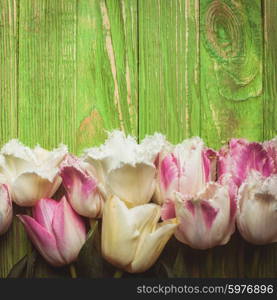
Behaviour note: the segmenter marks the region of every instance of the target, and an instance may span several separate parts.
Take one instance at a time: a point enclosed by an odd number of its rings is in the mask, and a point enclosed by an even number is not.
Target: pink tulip
[[[219,178],[223,178],[226,174],[231,175],[231,179],[235,185],[239,188],[240,186],[247,177],[252,170],[254,170],[258,172],[262,175],[266,177],[271,175],[276,167],[273,162],[276,161],[276,151],[274,160],[274,152],[273,141],[265,142],[264,144],[255,142],[251,143],[244,139],[231,139],[229,143],[228,147],[224,147],[220,150],[219,154],[220,158],[219,157],[218,172]]]
[[[12,202],[8,189],[7,185],[3,184],[1,184],[0,187],[0,235],[5,233],[8,229],[12,221],[12,213],[13,211],[12,206]]]
[[[93,218],[101,217],[104,203],[104,199],[103,192],[100,191],[101,185],[97,180],[95,176],[89,172],[89,168],[88,164],[84,162],[80,159],[72,155],[68,155],[64,161],[61,166],[61,172],[60,174],[62,178],[64,187],[65,187],[67,194],[67,198],[71,205],[77,213],[81,215],[86,217]]]
[[[249,142],[244,139],[232,139],[227,147],[222,148],[220,152],[219,167],[219,175],[220,181],[228,184],[230,196],[237,198],[238,205],[237,224],[239,230],[242,236],[248,241],[255,244],[265,244],[277,241],[277,190],[276,186],[277,182],[277,138],[263,143]]]
[[[174,205],[175,193],[178,192],[184,195],[194,195],[204,189],[207,183],[214,180],[216,176],[215,172],[217,153],[211,149],[205,148],[203,141],[198,137],[186,140],[182,143],[177,145],[166,155],[160,160],[158,170],[158,186],[160,199],[156,200],[159,204],[164,204],[162,212],[163,219],[174,218],[175,216],[175,210]]]
[[[230,217],[230,204],[229,195],[227,189],[223,186],[214,182],[207,184],[206,189],[194,196],[190,195],[182,195],[178,193],[176,194],[175,207],[176,214],[180,224],[177,228],[175,235],[178,240],[196,249],[207,249],[219,245],[225,245],[229,240],[231,235],[234,231],[234,218],[232,223]]]
[[[58,202],[52,199],[48,199],[46,198],[39,200],[33,209],[33,217],[26,215],[20,215],[18,216],[24,225],[27,232],[30,238],[43,257],[53,266],[60,266],[68,264],[76,260],[80,250],[86,239],[86,235],[85,224],[81,218],[71,207],[64,197]]]
[[[217,152],[205,147],[203,141],[199,138],[194,138],[185,141],[181,144],[174,147],[173,151],[165,156],[160,163],[159,172],[160,191],[159,194],[164,197],[164,203],[162,209],[162,219],[164,220],[172,218],[176,216],[180,223],[175,233],[176,238],[180,241],[194,248],[201,249],[205,249],[224,244],[228,242],[232,233],[234,232],[234,216],[235,212],[231,208],[236,206],[231,202],[227,187],[216,181],[216,167],[218,156]]]

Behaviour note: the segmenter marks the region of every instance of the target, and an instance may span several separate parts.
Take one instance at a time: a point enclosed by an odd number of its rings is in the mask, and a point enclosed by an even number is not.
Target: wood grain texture
[[[76,127],[75,113],[76,109],[76,0],[56,1],[47,0],[43,1],[34,1],[24,0],[20,1],[19,42],[19,75],[18,126],[19,130],[18,134],[20,139],[30,147],[38,143],[42,146],[48,148],[56,147],[60,143],[66,143],[71,151],[75,151],[75,135],[73,134]]]
[[[0,102],[1,107],[0,130],[0,135],[1,145],[9,140],[10,138],[17,137],[17,70],[18,54],[17,50],[18,32],[18,2],[16,1],[5,0],[0,2],[0,67]]]
[[[12,1],[8,0],[0,2],[0,106],[1,110],[0,125],[0,136],[1,146],[9,140],[9,139],[17,137],[17,108],[18,92],[17,90],[18,74],[18,1]],[[18,221],[15,220],[8,233],[0,237],[0,277],[5,277],[8,273],[11,267],[25,254],[27,245],[24,231],[18,225]]]
[[[230,137],[243,137],[259,141],[263,139],[263,107],[262,86],[262,39],[262,25],[261,4],[259,0],[248,1],[202,0],[200,11],[201,33],[201,101],[202,105],[201,124],[201,136],[211,147],[218,147],[227,142]]]
[[[78,1],[77,54],[77,147],[79,153],[86,147],[98,144],[104,141],[107,136],[105,130],[111,130],[117,128],[123,130],[127,133],[137,136],[137,111],[138,101],[137,82],[138,78],[137,67],[137,46],[138,42],[137,31],[137,0],[103,1],[105,0],[97,1]]]
[[[47,0],[43,1],[20,1],[19,22],[19,36],[18,49],[19,53],[18,76],[18,135],[20,140],[29,146],[34,146],[38,143],[43,147],[50,149],[57,147],[61,143],[67,144],[70,152],[75,152],[76,148],[76,137],[74,133],[76,126],[76,8],[76,0],[56,1]],[[50,268],[45,264],[41,263],[37,260],[36,276],[40,277],[46,274],[52,277],[54,276]],[[23,228],[22,224],[18,225]]]
[[[277,59],[276,55],[277,47],[277,37],[276,33],[277,19],[277,1],[263,0],[264,38],[264,101],[263,105],[264,111],[264,139],[270,139],[276,136],[277,132],[277,68]]]
[[[147,134],[151,134],[158,130],[166,135],[170,141],[176,143],[187,137],[200,134],[200,91],[199,80],[200,76],[199,45],[199,5],[198,1],[191,0],[181,1],[169,0],[167,1],[155,0],[149,1],[139,1],[139,135],[141,139]]]

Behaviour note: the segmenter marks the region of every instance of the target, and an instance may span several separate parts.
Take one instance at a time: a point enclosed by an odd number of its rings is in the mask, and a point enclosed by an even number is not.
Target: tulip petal
[[[153,228],[155,228],[158,221],[160,217],[160,212],[161,208],[157,205],[152,203],[147,203],[149,204],[140,205],[129,209],[129,217],[132,223],[134,223],[136,228],[140,233],[144,232],[152,232]]]
[[[139,236],[146,232],[151,232],[160,215],[160,206],[153,204],[147,204],[134,207],[135,208],[128,209],[125,203],[115,196],[113,196],[105,204],[102,223],[102,252],[106,259],[117,266],[125,268],[134,258],[138,242]]]
[[[33,208],[33,216],[36,221],[46,229],[49,233],[53,233],[52,230],[52,223],[54,216],[54,214],[58,204],[59,203],[55,200],[47,198],[41,198],[36,204]]]
[[[274,138],[274,139],[264,142],[263,145],[268,154],[269,158],[270,157],[273,168],[273,174],[277,174],[277,137]]]
[[[160,178],[163,189],[165,191],[169,188],[173,181],[178,179],[180,176],[181,171],[181,167],[179,162],[176,158],[173,153],[171,153],[168,155],[162,160],[160,168]]]
[[[160,255],[166,244],[174,232],[177,226],[176,220],[172,219],[159,224],[157,231],[156,229],[157,223],[155,223],[155,229],[150,233],[141,236],[139,242],[135,256],[135,258],[129,266],[128,265],[127,271],[134,273],[140,273],[145,271],[153,265],[156,261]]]
[[[264,176],[269,176],[272,174],[274,166],[273,167],[272,162],[267,152],[264,148],[262,144],[253,142],[254,143],[250,143],[245,140],[239,139],[232,139],[229,144],[231,154],[232,164],[232,172],[234,176],[234,180],[238,188],[246,178],[251,170],[255,170],[260,172]]]
[[[50,152],[38,146],[36,146],[33,150],[25,146],[17,140],[12,140],[1,148],[0,163],[0,171],[5,177],[5,181],[8,185],[13,199],[18,205],[25,206],[33,206],[39,198],[47,197],[51,197],[60,184],[62,178],[58,178],[58,167],[67,152],[67,147],[63,145],[56,149]]]
[[[179,162],[181,166],[181,170],[177,187],[174,190],[183,194],[190,194],[192,195],[202,190],[206,183],[206,176],[203,161],[204,142],[200,138],[196,137],[191,139],[186,140],[182,143],[176,146],[174,150],[174,154]],[[168,198],[174,199],[174,195]]]
[[[154,167],[141,163],[134,166],[130,165],[125,165],[120,168],[112,170],[107,177],[107,184],[113,194],[114,194],[127,203],[127,205],[131,207],[134,206],[144,204],[150,201],[150,200],[153,195],[156,185],[155,177],[156,171]]]
[[[206,225],[209,229],[211,228],[216,217],[218,213],[218,209],[214,208],[209,202],[204,200],[205,201],[202,201],[200,205],[203,217]]]
[[[12,212],[13,214],[12,203],[11,198],[9,194],[8,188],[5,184],[1,184],[0,187],[0,235],[5,233],[8,229],[12,221]]]
[[[52,182],[38,174],[34,172],[26,172],[17,177],[12,186],[12,197],[15,203],[21,206],[33,206],[39,199],[44,198],[50,198],[56,191],[60,185],[61,181],[61,178],[57,176],[53,180]]]
[[[104,208],[102,222],[102,253],[106,260],[115,265],[121,268],[125,268],[126,266],[130,264],[134,257],[139,236],[139,231],[137,228],[138,226],[143,224],[144,213],[138,214],[141,210],[141,206],[135,207],[133,213],[133,214],[137,215],[139,219],[135,219],[129,214],[129,210],[126,206],[124,202],[117,197],[113,196],[106,201]]]
[[[171,219],[176,217],[175,209],[175,205],[174,201],[167,199],[163,205],[161,211],[161,216],[162,220],[164,220]]]
[[[230,239],[230,237],[234,230],[234,218],[230,224],[230,200],[227,188],[216,183],[209,183],[203,191],[194,196],[184,196],[177,193],[175,201],[176,213],[177,218],[180,220],[180,224],[177,229],[175,235],[177,239],[193,248],[200,249],[205,249],[224,244]],[[192,209],[192,205],[195,207]]]
[[[69,263],[75,260],[77,257],[81,248],[85,242],[86,238],[86,231],[84,223],[80,216],[73,210],[64,197],[63,197],[58,204],[56,208],[52,224],[52,228],[57,244],[60,254],[63,258],[66,263]]]
[[[41,254],[51,265],[58,266],[65,264],[65,263],[58,250],[57,247],[56,241],[53,235],[51,234],[36,221],[36,220],[29,216],[25,215],[17,215],[22,222],[30,238],[38,250]]]
[[[203,168],[204,166],[205,181],[207,182],[216,180],[216,168],[218,153],[212,149],[208,148],[202,152]]]
[[[16,139],[12,139],[2,147],[1,152],[1,154],[5,156],[9,156],[11,158],[17,158],[24,162],[28,163],[29,162],[33,162],[35,161],[35,157],[31,149],[25,146],[20,142]]]
[[[51,152],[45,149],[44,149],[38,145],[34,148],[33,152],[36,158],[37,165],[38,164],[40,164],[40,162],[43,162],[47,160],[48,159]]]
[[[12,139],[6,144],[2,147],[1,151],[0,168],[0,172],[4,174],[10,182],[14,179],[13,178],[32,167],[35,162],[35,158],[30,148],[26,147],[16,139]]]
[[[70,203],[75,210],[81,215],[86,217],[93,218],[101,216],[102,212],[103,204],[104,199],[99,190],[98,185],[96,179],[89,175],[85,170],[81,168],[81,161],[74,157],[70,157],[62,164],[61,169],[61,176],[63,180],[63,184],[67,192],[68,197],[67,198]]]
[[[0,158],[0,171],[5,177],[5,181],[10,182],[12,182],[15,177],[19,174],[27,170],[32,167],[31,163],[20,158],[15,157],[10,155],[4,155],[6,156],[1,155]]]
[[[128,135],[127,138],[123,132],[116,130],[109,133],[108,138],[103,145],[89,149],[85,151],[86,155],[86,160],[88,157],[94,160],[102,162],[103,169],[105,173],[107,173],[113,170],[121,167],[122,165],[127,164],[134,166],[140,163],[147,164],[152,167],[156,157],[162,148],[165,142],[165,137],[162,135],[157,133],[152,136],[147,136],[139,145],[136,141],[134,137]]]
[[[93,165],[93,168],[99,172],[99,177],[102,184],[110,190],[110,196],[114,193],[131,206],[147,203],[152,196],[156,188],[154,180],[150,177],[156,177],[156,168],[154,163],[158,155],[165,143],[165,137],[162,135],[157,133],[152,136],[147,136],[139,145],[133,136],[125,136],[125,133],[115,130],[110,132],[108,138],[103,145],[89,149],[85,151],[85,161]],[[130,189],[125,188],[128,184],[132,185]],[[147,180],[141,177],[145,175],[149,179]],[[140,182],[142,184],[139,190],[138,186]],[[125,182],[126,179],[128,183]]]
[[[42,148],[38,145],[34,148],[33,152],[35,156],[36,160],[36,165],[46,169],[49,170],[53,169],[58,167],[65,157],[68,151],[67,146],[62,144],[59,147],[50,151],[47,150]]]
[[[239,211],[237,221],[238,228],[242,236],[248,241],[254,244],[265,244],[272,243],[277,241],[277,174],[266,178],[254,171],[252,171],[242,186],[240,187],[238,196],[239,206]]]

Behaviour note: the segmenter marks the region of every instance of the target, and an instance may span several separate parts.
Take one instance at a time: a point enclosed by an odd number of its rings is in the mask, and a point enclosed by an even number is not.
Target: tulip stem
[[[91,229],[98,225],[98,220],[96,219],[89,219],[89,224]]]
[[[115,274],[114,274],[113,278],[121,278],[123,274],[123,271],[121,270],[116,270]]]
[[[76,268],[75,268],[74,264],[70,264],[69,268],[70,270],[71,278],[77,278]]]

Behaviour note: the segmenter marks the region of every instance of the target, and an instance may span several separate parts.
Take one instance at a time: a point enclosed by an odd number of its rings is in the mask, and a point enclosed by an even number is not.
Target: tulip
[[[203,141],[197,137],[185,141],[180,144],[175,146],[172,151],[165,156],[160,163],[159,168],[159,187],[160,195],[164,198],[159,201],[163,203],[162,211],[161,215],[163,220],[167,220],[176,216],[180,224],[175,233],[176,238],[180,241],[196,249],[205,249],[220,245],[227,243],[235,229],[235,219],[236,205],[233,204],[226,187],[219,182],[216,182],[216,169],[218,154],[214,151],[205,147]]]
[[[86,233],[84,221],[81,218],[71,207],[64,197],[58,202],[52,199],[45,198],[38,201],[36,205],[33,208],[33,217],[26,215],[19,215],[18,217],[22,222],[30,238],[42,256],[53,266],[62,266],[73,262],[77,257],[81,248],[85,242],[86,238]]]
[[[240,232],[244,239],[254,244],[265,244],[277,242],[277,174],[267,177],[262,176],[260,173],[253,171],[249,175],[245,181],[241,186],[238,193],[239,211],[237,219],[237,225]]]
[[[8,186],[11,192],[12,200],[20,206],[33,206],[39,199],[51,197],[57,190],[61,183],[61,179],[59,175],[59,165],[67,152],[66,146],[62,145],[58,148],[50,152],[38,146],[33,149],[24,146],[17,140],[11,140],[1,149],[0,160],[0,172],[5,178],[5,182]]]
[[[124,201],[130,207],[143,204],[148,203],[153,195],[156,184],[156,168],[154,163],[165,142],[164,136],[156,133],[152,136],[146,137],[139,145],[136,141],[134,137],[127,136],[122,132],[115,130],[110,133],[105,143],[99,147],[88,149],[85,153],[85,161],[91,164],[96,171],[99,180],[104,186],[110,196],[114,194]]]
[[[277,195],[276,185],[277,167],[277,138],[263,143],[249,142],[244,139],[232,139],[229,143],[228,147],[223,148],[220,152],[219,176],[224,180],[225,176],[228,176],[229,180],[225,180],[229,185],[229,190],[236,190],[238,203],[237,226],[242,236],[248,241],[255,244],[265,244],[275,242],[277,237],[277,217],[276,213],[277,205],[276,199]]]
[[[115,196],[111,196],[107,201],[104,207],[102,226],[102,253],[105,259],[114,265],[131,273],[137,273],[144,272],[152,266],[158,258],[165,245],[173,233],[177,225],[175,219],[169,220],[165,222],[158,223],[160,216],[160,206],[150,203],[138,206],[132,208],[128,208],[125,203]]]
[[[101,186],[95,176],[89,172],[87,164],[80,159],[71,155],[67,155],[66,159],[63,162],[60,167],[61,171],[60,175],[61,175],[65,189],[67,193],[67,198],[74,210],[79,214],[86,217],[92,218],[101,217],[104,203],[104,199],[103,192]]]
[[[226,175],[231,175],[231,179],[234,184],[239,188],[244,181],[252,170],[254,170],[258,172],[262,175],[266,177],[270,175],[274,170],[274,161],[276,161],[276,156],[274,158],[269,155],[269,151],[273,156],[273,148],[272,150],[273,142],[265,142],[264,144],[255,142],[251,143],[244,139],[231,139],[229,143],[228,147],[224,147],[220,150],[219,155],[219,166],[218,171],[220,179]],[[270,149],[267,151],[266,147]]]
[[[200,138],[196,137],[191,139],[186,140],[172,148],[170,152],[160,159],[158,170],[158,183],[157,188],[159,197],[155,200],[160,204],[164,204],[164,208],[163,211],[171,215],[165,218],[167,219],[175,216],[175,210],[174,205],[175,193],[178,192],[184,195],[194,195],[204,189],[206,185],[209,181],[215,180],[215,166],[217,155],[215,151],[205,148],[203,142]],[[171,206],[171,210],[167,209]]]
[[[207,249],[219,245],[223,245],[227,243],[234,231],[234,227],[230,221],[230,201],[227,188],[217,183],[213,182],[208,184],[204,190],[193,196],[191,195],[183,195],[179,193],[176,193],[175,206],[175,211],[177,218],[180,223],[175,233],[176,238],[183,243],[188,245],[193,248],[198,249]]]
[[[9,193],[8,188],[5,184],[1,184],[0,187],[0,235],[5,233],[8,229],[12,221],[12,215],[13,211],[12,206],[12,202]]]

